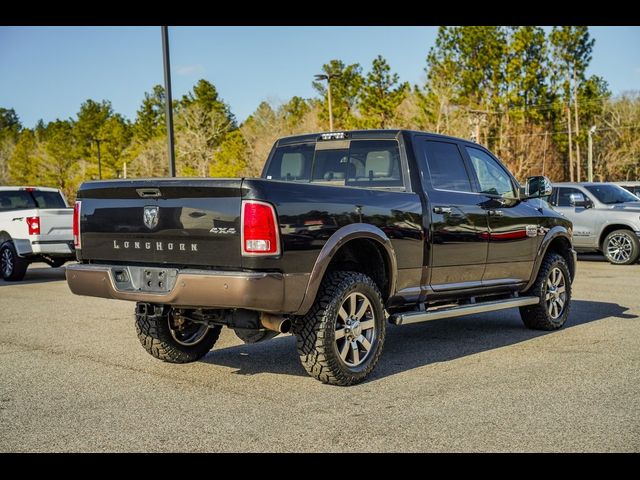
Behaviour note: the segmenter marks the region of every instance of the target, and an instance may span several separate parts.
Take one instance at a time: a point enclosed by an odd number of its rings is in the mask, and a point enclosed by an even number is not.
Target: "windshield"
[[[586,186],[585,188],[590,192],[601,202],[605,204],[613,204],[629,202],[636,202],[640,201],[640,198],[637,197],[621,187],[617,185],[605,184],[597,185]]]

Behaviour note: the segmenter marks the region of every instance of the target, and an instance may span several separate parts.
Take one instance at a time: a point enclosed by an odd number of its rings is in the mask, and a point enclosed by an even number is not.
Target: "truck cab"
[[[518,307],[526,327],[551,330],[562,327],[568,315],[575,267],[571,222],[540,200],[553,193],[546,177],[530,177],[522,187],[501,162],[483,146],[458,138],[406,130],[367,130],[299,135],[276,140],[260,178],[224,179],[144,179],[89,182],[81,186],[76,204],[78,264],[67,268],[67,280],[73,293],[135,301],[138,335],[147,352],[165,361],[180,363],[199,359],[211,349],[223,325],[233,329],[244,342],[262,341],[290,330],[297,336],[300,361],[311,375],[327,384],[348,385],[362,381],[373,369],[382,351],[387,323],[399,325],[473,313]]]

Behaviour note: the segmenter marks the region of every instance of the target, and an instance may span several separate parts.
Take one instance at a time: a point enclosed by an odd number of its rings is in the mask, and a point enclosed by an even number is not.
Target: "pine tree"
[[[72,123],[69,121],[62,121],[58,120],[48,124],[46,128],[46,140],[43,145],[45,155],[41,164],[41,168],[42,178],[41,185],[49,186],[62,189],[68,199],[72,201],[75,197],[75,191],[82,180],[79,175],[77,167],[78,160],[75,154],[75,140]]]
[[[14,109],[10,109],[0,108],[0,185],[9,183],[9,169],[8,162],[15,148],[22,126],[18,117]]]
[[[247,168],[248,146],[242,134],[238,129],[228,134],[216,152],[212,163],[209,168],[209,175],[212,177],[223,177],[230,178],[237,177],[243,174]]]
[[[373,60],[372,69],[367,75],[360,99],[359,106],[361,117],[361,125],[367,128],[383,128],[388,127],[389,122],[392,118],[396,109],[404,99],[409,91],[409,87],[408,83],[400,83],[398,73],[392,73],[389,65],[385,59],[380,55]]]
[[[8,168],[10,181],[17,185],[24,185],[37,184],[40,170],[40,153],[34,132],[29,129],[24,129],[20,134],[16,145],[11,156],[8,161]]]

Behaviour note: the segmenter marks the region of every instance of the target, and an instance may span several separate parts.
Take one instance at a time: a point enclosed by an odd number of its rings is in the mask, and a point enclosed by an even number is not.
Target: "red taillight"
[[[37,217],[27,217],[26,220],[28,228],[28,234],[31,235],[40,235],[40,218],[36,216]]]
[[[278,225],[276,219],[276,215],[273,206],[267,203],[256,201],[248,200],[243,202],[242,223],[242,253],[249,256],[260,255],[276,255],[280,253]]]
[[[73,235],[74,245],[77,250],[81,247],[80,234],[80,216],[81,202],[76,200],[74,207],[73,218]]]

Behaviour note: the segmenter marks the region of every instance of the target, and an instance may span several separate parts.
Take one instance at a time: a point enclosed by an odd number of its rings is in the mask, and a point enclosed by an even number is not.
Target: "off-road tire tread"
[[[571,307],[571,299],[572,291],[571,278],[567,263],[564,257],[554,252],[549,252],[543,260],[541,265],[535,282],[526,294],[540,297],[540,301],[538,304],[520,307],[520,314],[523,322],[527,328],[538,330],[557,330],[563,326],[570,313]],[[556,266],[560,266],[565,276],[565,285],[567,296],[567,304],[562,315],[555,320],[551,319],[548,313],[543,293],[543,286],[546,281],[550,271]]]
[[[296,335],[298,353],[302,364],[308,374],[324,383],[342,386],[352,385],[363,381],[375,366],[382,352],[385,338],[384,304],[378,288],[371,278],[361,273],[349,271],[336,271],[328,274],[323,281],[319,290],[316,300],[310,310],[302,317],[295,319],[293,327]],[[355,374],[348,372],[334,352],[331,341],[325,343],[325,336],[329,328],[333,328],[333,320],[340,306],[342,295],[355,284],[365,284],[374,292],[375,298],[369,300],[378,303],[383,316],[381,323],[382,327],[376,332],[378,345],[364,370]]]
[[[138,338],[144,349],[155,358],[170,363],[187,363],[196,361],[203,357],[211,350],[218,339],[222,326],[214,326],[210,328],[205,337],[198,344],[191,346],[186,346],[178,344],[171,335],[166,316],[152,316],[144,314],[136,313],[135,325]]]

